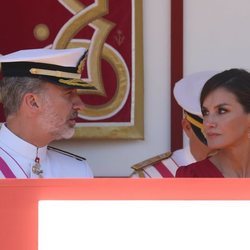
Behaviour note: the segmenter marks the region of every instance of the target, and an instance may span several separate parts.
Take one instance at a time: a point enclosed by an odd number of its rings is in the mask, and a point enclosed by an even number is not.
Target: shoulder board
[[[85,158],[71,153],[57,148],[50,146],[48,146],[47,149],[53,151],[54,151],[61,154],[74,158],[77,160],[81,161],[86,160]]]
[[[136,164],[131,167],[131,168],[135,170],[139,170],[143,168],[163,160],[169,158],[172,154],[171,152],[167,152],[162,154],[161,154],[148,159]]]

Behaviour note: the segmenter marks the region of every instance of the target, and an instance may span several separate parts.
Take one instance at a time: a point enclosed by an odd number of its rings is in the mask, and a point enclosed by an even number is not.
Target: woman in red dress
[[[203,118],[204,133],[206,137],[208,146],[212,149],[217,150],[217,153],[202,161],[181,167],[177,170],[176,177],[250,177],[250,73],[241,69],[231,69],[222,72],[214,76],[206,82],[201,92],[200,101]]]

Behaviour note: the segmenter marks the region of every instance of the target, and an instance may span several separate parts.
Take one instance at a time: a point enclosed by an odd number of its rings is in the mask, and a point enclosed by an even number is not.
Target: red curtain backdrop
[[[103,43],[99,44],[101,54],[96,57],[100,68],[96,67],[96,62],[91,65],[93,74],[100,74],[103,83],[96,92],[86,93],[80,93],[84,102],[89,108],[89,112],[80,116],[78,123],[84,123],[94,121],[99,123],[104,122],[111,122],[124,123],[131,121],[131,94],[132,54],[132,16],[133,0],[102,0],[98,1],[90,0],[71,0],[57,1],[45,0],[41,1],[17,0],[11,0],[5,1],[1,4],[0,25],[1,34],[0,43],[0,53],[2,55],[23,49],[51,47],[55,44],[55,39],[66,23],[71,20],[83,9],[92,8],[96,5],[106,5],[107,10],[97,13],[93,12],[88,24],[83,24],[81,28],[77,27],[77,22],[70,28],[71,34],[75,33],[71,40],[66,42],[66,47],[77,47],[85,45],[90,48],[95,42],[98,46],[97,40],[101,36]],[[129,76],[126,90],[123,95],[117,97],[119,82],[116,64],[108,59],[112,51],[123,64]],[[101,24],[111,24],[109,31],[105,33],[103,30],[94,29],[94,26]],[[84,73],[83,78],[90,78],[88,67]],[[3,111],[1,107],[0,114],[0,122],[4,121]],[[109,105],[111,111],[104,111],[107,113],[98,113],[99,109],[109,110]],[[88,55],[92,57],[96,50],[94,49]],[[103,55],[105,49],[108,51],[107,56]],[[114,103],[119,103],[118,107],[113,107]],[[57,48],[64,46],[59,44]],[[76,31],[72,31],[75,27]],[[87,119],[89,115],[91,119]],[[73,39],[78,42],[73,42]],[[98,84],[94,81],[93,84]]]

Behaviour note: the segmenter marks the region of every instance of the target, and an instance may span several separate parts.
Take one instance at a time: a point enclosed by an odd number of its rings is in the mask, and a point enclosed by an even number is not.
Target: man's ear
[[[23,99],[23,103],[27,109],[29,109],[32,113],[32,111],[36,111],[37,109],[38,108],[39,108],[37,100],[38,98],[36,94],[30,93],[28,93],[24,95]]]
[[[193,132],[190,122],[185,118],[183,118],[182,123],[182,127],[187,136],[190,138],[193,133]]]

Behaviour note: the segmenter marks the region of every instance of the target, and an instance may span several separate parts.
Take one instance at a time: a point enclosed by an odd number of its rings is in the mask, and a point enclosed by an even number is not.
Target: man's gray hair
[[[19,110],[22,101],[25,94],[28,93],[35,93],[37,94],[41,92],[43,88],[42,88],[45,82],[42,80],[37,78],[23,77],[4,77],[1,82],[1,97],[5,114],[6,117],[15,113]]]

